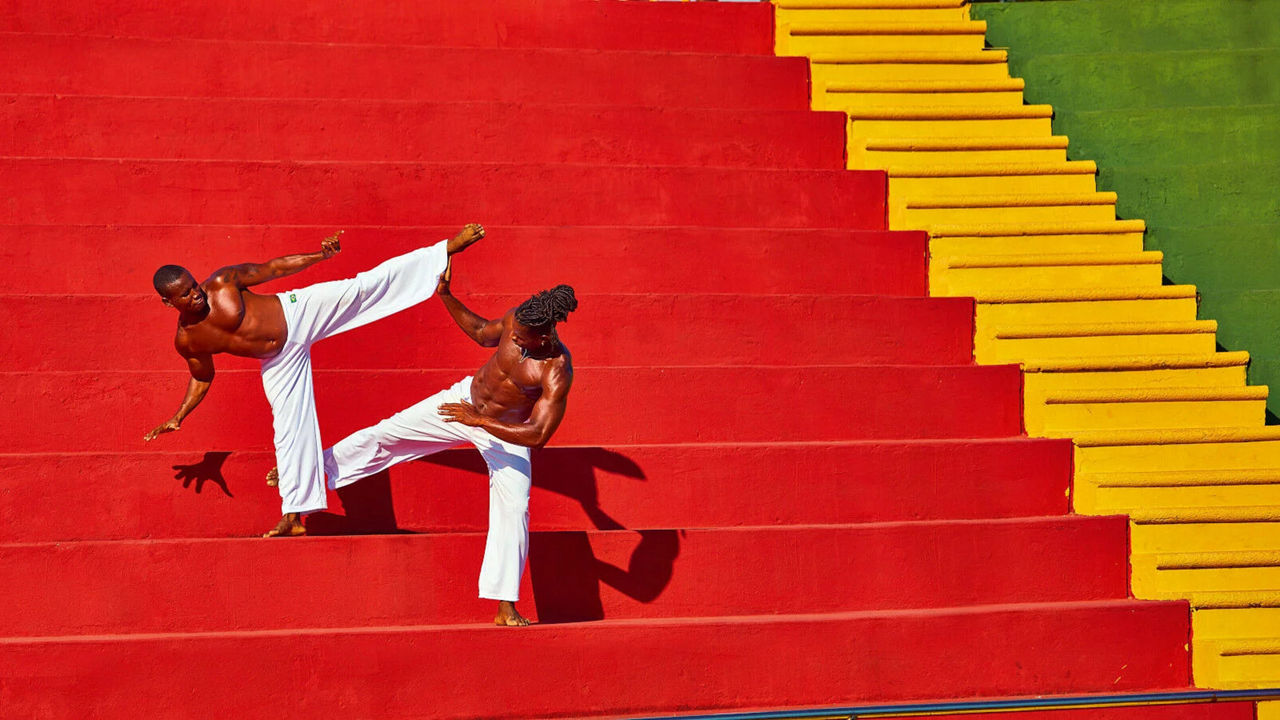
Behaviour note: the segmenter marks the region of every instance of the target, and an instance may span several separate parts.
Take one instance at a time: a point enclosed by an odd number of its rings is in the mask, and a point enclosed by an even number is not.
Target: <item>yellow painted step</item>
[[[1077,511],[1086,514],[1101,514],[1128,513],[1145,508],[1220,508],[1280,505],[1280,469],[1255,469],[1232,470],[1107,473],[1077,473],[1074,480],[1073,495]]]
[[[1135,553],[1132,557],[1132,587],[1136,597],[1153,599],[1188,598],[1194,607],[1227,608],[1271,605],[1280,606],[1280,550],[1259,550],[1187,553]]]
[[[1097,167],[1093,161],[1070,161],[1059,163],[1026,163],[933,165],[929,166],[892,166],[888,168],[890,206],[904,206],[917,200],[966,194],[977,195],[1005,195],[1017,193],[1083,195],[1094,193]]]
[[[1099,321],[1152,322],[1175,322],[1195,320],[1197,312],[1196,287],[1188,285],[1161,285],[1129,288],[1110,288],[1092,289],[1038,288],[1022,290],[991,289],[976,293],[976,336],[990,336],[999,326],[1014,324],[1069,323]]]
[[[983,50],[976,52],[839,53],[810,56],[811,84],[818,89],[834,83],[901,81],[955,80],[970,81],[1004,79],[1010,78],[1007,62],[1008,56],[1005,50]]]
[[[1065,163],[1069,138],[1063,136],[1044,137],[936,138],[864,138],[858,143],[849,143],[849,168],[873,168],[949,165],[1013,163]]]
[[[1046,393],[1073,390],[1155,389],[1180,387],[1217,388],[1244,387],[1247,361],[1237,362],[1235,356],[1247,353],[1215,353],[1207,355],[1139,356],[1104,357],[1091,359],[1043,360],[1038,359],[1024,361],[1024,382],[1027,396],[1042,399]]]
[[[1011,292],[1050,288],[1077,290],[1099,288],[1157,287],[1162,281],[1162,252],[1108,254],[1020,255],[932,256],[930,260],[930,294],[936,296],[985,296],[991,292]]]
[[[935,225],[931,227],[931,252],[938,255],[1027,254],[1124,253],[1141,252],[1145,225],[1141,220],[1121,220],[1102,223],[1067,224],[1063,223],[1035,223],[975,225]]]
[[[907,3],[878,0],[868,3],[857,2],[853,0],[775,0],[775,18],[778,23],[877,22],[949,22],[969,19],[968,7],[960,0],[932,0],[926,3]]]
[[[1216,322],[1210,320],[1173,323],[1078,323],[1008,326],[999,329],[989,341],[984,339],[975,346],[975,359],[982,364],[1018,363],[1028,359],[1042,360],[1098,358],[1128,355],[1191,355],[1212,353],[1216,348]]]
[[[823,85],[814,85],[813,92],[815,105],[849,110],[882,106],[911,107],[1002,105],[1022,106],[1024,83],[1021,79],[1004,78],[983,80],[879,81],[866,80],[834,82]]]
[[[1280,701],[1264,701],[1256,703],[1256,720],[1280,720]]]
[[[1125,429],[1171,429],[1195,427],[1237,427],[1252,424],[1262,425],[1266,411],[1267,387],[1263,386],[1220,387],[1186,387],[1066,389],[1046,391],[1035,403],[1030,396],[1025,408],[1026,429],[1029,435],[1051,437],[1072,437],[1080,430]]]
[[[814,104],[814,110],[841,110],[847,112],[850,118],[848,135],[861,143],[873,138],[903,137],[944,138],[987,136],[1014,137],[1051,137],[1052,107],[1045,105],[957,107],[907,107],[849,108],[831,107]]]
[[[1280,468],[1280,426],[1263,426],[1210,431],[1197,430],[1150,432],[1111,432],[1076,436],[1075,466],[1078,472],[1109,472],[1171,470],[1213,470],[1227,468]]]
[[[1117,197],[1113,191],[1077,194],[1032,194],[971,196],[967,195],[941,196],[924,199],[910,199],[895,215],[891,204],[890,229],[930,229],[935,225],[1035,223],[1056,222],[1073,223],[1106,222],[1115,220],[1115,204]]]
[[[1271,607],[1209,609],[1198,609],[1192,614],[1193,633],[1195,637],[1205,639],[1237,639],[1263,636],[1272,637],[1280,637],[1280,607]]]
[[[1183,523],[1131,523],[1131,546],[1133,552],[1168,552],[1246,550],[1259,550],[1275,547],[1280,541],[1280,522],[1218,522],[1206,523],[1187,522]],[[1083,514],[1094,514],[1109,515],[1115,512],[1086,513],[1077,508]]]
[[[1207,640],[1196,641],[1192,655],[1194,681],[1197,686],[1221,689],[1244,689],[1280,686],[1280,638],[1255,638],[1253,639]],[[1260,708],[1259,719],[1264,717]]]
[[[978,52],[984,48],[986,27],[985,21],[958,20],[945,22],[779,22],[775,34],[775,53],[781,56],[810,56],[824,54],[868,52]]]

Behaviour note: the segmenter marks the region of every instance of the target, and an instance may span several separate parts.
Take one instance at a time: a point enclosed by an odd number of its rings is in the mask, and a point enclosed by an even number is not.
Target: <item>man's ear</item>
[[[174,308],[174,306],[166,297],[165,299],[162,295],[161,299],[163,304],[168,307],[173,308]]]

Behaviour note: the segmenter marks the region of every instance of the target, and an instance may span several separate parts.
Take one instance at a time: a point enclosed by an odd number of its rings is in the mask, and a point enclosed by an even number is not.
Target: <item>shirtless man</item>
[[[280,257],[262,264],[249,263],[221,268],[201,284],[184,268],[169,264],[156,271],[152,284],[165,303],[179,312],[175,346],[192,375],[178,412],[143,437],[148,442],[165,433],[174,432],[205,397],[214,378],[213,355],[223,353],[260,359],[264,389],[273,412],[274,442],[280,474],[279,489],[282,499],[282,519],[266,536],[288,536],[305,534],[301,516],[327,508],[322,455],[311,380],[310,347],[313,342],[381,319],[430,298],[450,257],[485,236],[480,224],[468,224],[453,238],[391,259],[351,279],[322,283],[275,295],[258,295],[248,288],[291,275],[339,253],[338,233],[324,240],[318,252]]]
[[[564,416],[572,378],[571,354],[559,339],[555,328],[578,304],[572,288],[564,284],[533,296],[497,320],[488,320],[469,310],[450,291],[450,271],[446,268],[435,290],[462,331],[481,346],[498,348],[476,374],[372,426],[356,432],[323,452],[330,489],[340,488],[396,464],[468,443],[475,445],[488,465],[490,494],[489,527],[479,581],[479,597],[499,601],[495,623],[502,626],[521,626],[530,624],[515,608],[528,551],[528,505],[531,482],[530,448],[541,447],[551,438]]]

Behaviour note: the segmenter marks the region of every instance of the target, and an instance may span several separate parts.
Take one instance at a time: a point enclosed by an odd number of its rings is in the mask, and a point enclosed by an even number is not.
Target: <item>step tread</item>
[[[960,195],[943,195],[907,200],[906,207],[912,209],[1029,207],[1047,207],[1089,205],[1115,205],[1118,199],[1117,192],[1071,193],[1019,194]]]
[[[1018,290],[980,290],[973,295],[980,304],[1000,305],[1005,304],[1029,304],[1079,302],[1135,301],[1146,300],[1195,299],[1199,295],[1195,285],[1162,285],[1154,286],[1091,288],[1037,288]]]
[[[1164,258],[1163,251],[1144,251],[1135,253],[1004,254],[986,255],[944,255],[937,258],[949,268],[1001,268],[1051,266],[1070,267],[1093,266],[1161,264]]]
[[[1119,234],[1142,233],[1146,232],[1146,223],[1142,220],[1115,220],[1099,222],[1051,222],[985,223],[959,224],[951,223],[929,225],[928,231],[935,237],[1003,237],[1053,235],[1092,234]]]
[[[1097,171],[1097,164],[1092,161],[1066,161],[1062,162],[1042,162],[962,163],[919,165],[887,165],[886,170],[890,178],[994,177],[1032,176],[1051,175],[1094,175]],[[909,201],[908,207],[916,206]]]

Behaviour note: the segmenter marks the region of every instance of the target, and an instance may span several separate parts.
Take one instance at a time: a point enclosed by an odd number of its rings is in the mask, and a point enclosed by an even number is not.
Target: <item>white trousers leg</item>
[[[488,534],[479,579],[479,597],[488,599],[518,601],[520,583],[528,555],[528,507],[531,484],[530,452],[528,448],[499,440],[482,429],[444,421],[437,410],[440,404],[470,400],[471,377],[456,384],[372,426],[354,433],[324,452],[324,462],[331,489],[340,488],[399,463],[468,443],[474,444],[488,465],[490,497]]]
[[[379,320],[430,298],[447,263],[447,245],[444,241],[391,259],[350,279],[326,282],[280,294],[289,337],[279,354],[262,362],[261,371],[264,390],[272,408],[276,456],[283,513],[309,513],[327,508],[323,467],[323,454],[316,412],[312,380],[310,348],[314,342]]]

